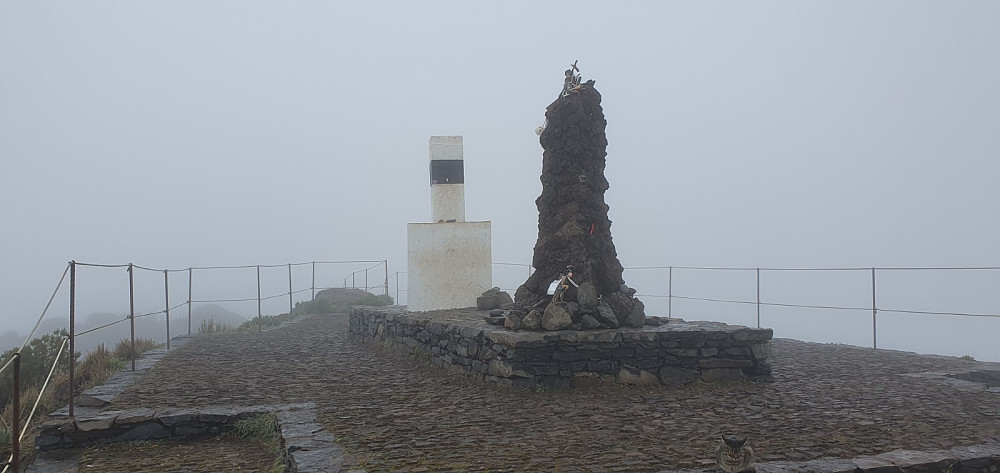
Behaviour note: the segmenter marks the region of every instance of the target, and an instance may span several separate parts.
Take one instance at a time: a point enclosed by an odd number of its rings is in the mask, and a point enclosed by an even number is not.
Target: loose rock
[[[606,328],[616,328],[620,327],[620,323],[609,305],[605,302],[602,302],[598,305],[595,317],[602,326]]]
[[[601,327],[601,324],[594,317],[589,314],[583,314],[580,319],[581,329],[586,330],[596,329]]]
[[[516,314],[512,313],[505,318],[504,327],[510,329],[514,330],[518,330],[522,328],[522,318]]]
[[[541,325],[541,312],[537,310],[531,310],[522,320],[522,328],[528,330],[536,330],[540,329]]]
[[[592,283],[588,282],[582,282],[580,285],[577,295],[577,302],[584,308],[596,308],[598,304],[598,294],[596,289]]]
[[[572,319],[566,303],[559,302],[550,304],[545,310],[541,319],[541,327],[549,331],[563,330],[571,327],[572,323]]]

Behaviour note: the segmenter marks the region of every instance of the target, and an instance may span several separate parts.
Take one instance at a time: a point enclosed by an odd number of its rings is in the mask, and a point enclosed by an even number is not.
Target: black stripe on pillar
[[[464,160],[430,160],[430,177],[431,185],[438,184],[464,184]]]

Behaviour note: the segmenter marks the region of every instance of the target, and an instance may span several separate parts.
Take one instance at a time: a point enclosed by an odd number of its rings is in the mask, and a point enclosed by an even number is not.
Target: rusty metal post
[[[315,273],[316,263],[314,260],[311,264],[312,268],[312,284],[311,288],[312,292],[312,300],[316,299],[315,298],[316,292]]]
[[[70,354],[69,363],[69,417],[73,419],[74,415],[75,379],[75,295],[76,265],[75,261],[70,261],[70,284],[69,331],[69,350]]]
[[[877,349],[877,322],[876,315],[877,317],[876,298],[876,271],[873,266],[871,270],[872,286],[872,316],[873,338],[873,349]]]
[[[369,284],[368,277],[369,269],[371,268],[366,268],[365,273],[365,292],[368,292],[369,290]]]
[[[128,267],[129,279],[130,316],[131,338],[131,370],[135,372],[135,363],[136,359],[135,346],[135,322],[134,299],[134,280],[133,276],[134,272],[133,264],[129,263]]]
[[[385,270],[385,289],[386,303],[388,303],[389,294],[388,281],[389,276],[388,275],[388,267],[387,260],[383,260],[383,262]]]
[[[293,320],[293,314],[292,316],[293,308],[293,288],[292,275],[292,271],[291,262],[288,265],[289,289],[289,321]]]
[[[163,271],[164,275],[165,301],[166,329],[166,348],[169,352],[170,348],[170,316],[169,309],[170,311],[169,298],[168,276],[168,272],[165,268]]]
[[[356,289],[356,283],[355,278],[357,271],[355,271],[351,273],[352,287]]]
[[[757,297],[756,304],[757,328],[760,328],[760,306],[761,302],[760,297],[760,268],[756,268],[756,293]]]
[[[11,437],[12,453],[12,469],[13,473],[19,473],[20,469],[20,413],[21,409],[20,402],[20,352],[14,354],[13,371],[13,393],[12,406],[13,410],[12,417]]]
[[[188,308],[188,335],[191,336],[192,312],[192,277],[193,273],[192,268],[189,267],[188,272],[189,277],[188,292],[188,298],[187,302]]]
[[[668,319],[672,317],[672,266],[668,266]]]
[[[256,268],[257,274],[257,294],[258,316],[258,332],[262,332],[262,312],[261,305],[262,301],[261,296],[260,271],[260,267],[258,264]]]

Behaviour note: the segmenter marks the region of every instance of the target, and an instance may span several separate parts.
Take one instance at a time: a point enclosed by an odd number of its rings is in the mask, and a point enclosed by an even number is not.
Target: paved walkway
[[[980,367],[985,364],[955,359],[779,339],[773,342],[774,382],[666,388],[614,386],[566,391],[519,391],[477,381],[445,371],[413,357],[386,352],[349,340],[347,316],[319,316],[265,333],[203,335],[172,352],[120,396],[108,409],[132,407],[190,407],[315,402],[320,420],[359,465],[369,471],[647,471],[709,467],[721,433],[736,432],[748,436],[761,461],[859,457],[898,449],[927,450],[1000,441],[1000,395],[982,390],[963,389],[941,382],[902,374]]]

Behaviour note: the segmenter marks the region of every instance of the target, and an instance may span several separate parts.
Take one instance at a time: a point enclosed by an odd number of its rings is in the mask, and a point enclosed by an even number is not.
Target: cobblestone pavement
[[[267,333],[203,335],[167,356],[123,394],[109,408],[272,404],[310,401],[316,403],[320,419],[357,464],[369,471],[646,471],[708,467],[721,433],[734,432],[748,436],[761,461],[859,457],[898,449],[927,450],[1000,441],[1000,395],[964,389],[900,374],[977,367],[980,363],[955,359],[779,339],[773,341],[774,382],[692,386],[679,388],[611,386],[563,391],[529,391],[508,389],[448,372],[411,356],[387,353],[349,339],[347,316],[319,316]]]
[[[172,440],[111,444],[86,449],[79,461],[79,469],[80,473],[93,472],[109,473],[162,472],[224,472],[267,473],[272,471],[276,457],[267,445],[257,442],[222,436],[193,442]]]

